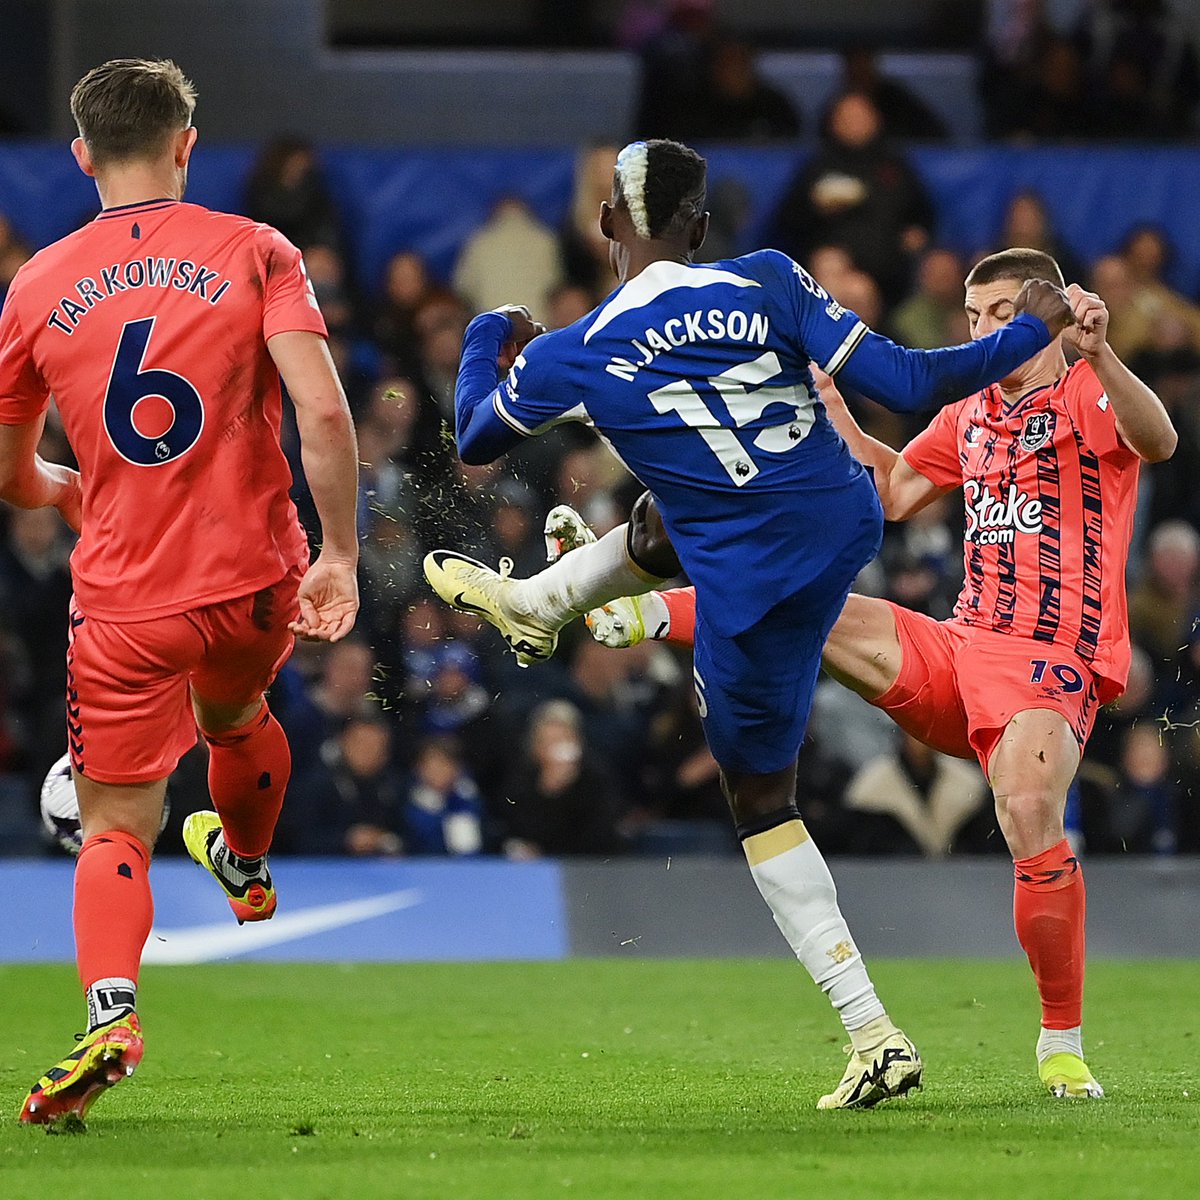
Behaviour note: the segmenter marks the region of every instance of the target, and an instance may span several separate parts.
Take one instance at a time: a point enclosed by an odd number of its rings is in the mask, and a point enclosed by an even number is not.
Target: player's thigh
[[[1063,797],[1091,731],[1098,705],[1095,677],[1081,659],[1065,649],[1027,639],[985,631],[972,632],[958,661],[957,682],[968,720],[971,743],[988,778],[993,780],[998,767],[1003,766],[1007,781],[1060,779]]]
[[[884,601],[851,596],[826,645],[825,668],[830,671],[830,646],[836,643],[834,654],[843,669],[830,672],[888,715],[899,727],[933,749],[956,757],[973,758],[966,715],[959,695],[956,666],[963,639],[958,627]],[[845,677],[849,674],[860,684],[873,675],[871,687],[856,686]],[[861,636],[863,645],[854,645]]]
[[[873,701],[893,686],[900,672],[902,652],[893,607],[884,600],[850,594],[825,643],[823,654],[823,668],[838,682]]]
[[[695,679],[706,739],[723,773],[735,819],[742,823],[794,801],[794,768],[810,714],[824,641],[841,603],[839,595],[829,605],[815,607],[802,599],[783,603],[746,632],[730,637],[719,635],[698,614],[694,655]]]
[[[197,721],[206,733],[220,733],[251,720],[263,696],[294,649],[294,638],[287,626],[297,613],[297,593],[302,574],[298,568],[274,585],[247,596],[207,607],[198,616],[207,642],[204,655],[191,673],[190,682]]]
[[[141,786],[164,780],[196,741],[196,729],[188,697],[187,671],[203,649],[202,639],[185,614],[132,624],[103,622],[79,613],[72,606],[67,660],[68,676],[66,712],[69,750],[73,769],[88,780],[111,786]]]

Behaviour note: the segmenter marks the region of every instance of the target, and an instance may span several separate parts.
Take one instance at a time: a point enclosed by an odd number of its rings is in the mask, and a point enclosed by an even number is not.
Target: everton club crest
[[[1054,413],[1048,411],[1030,414],[1026,417],[1024,427],[1018,438],[1020,446],[1028,452],[1036,452],[1051,440],[1054,429]]]

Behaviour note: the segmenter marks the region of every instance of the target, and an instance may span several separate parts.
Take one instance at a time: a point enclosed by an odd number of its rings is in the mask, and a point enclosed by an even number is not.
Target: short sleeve
[[[1134,461],[1138,456],[1122,439],[1112,407],[1102,386],[1089,364],[1081,360],[1071,368],[1064,391],[1064,400],[1073,421],[1086,446],[1100,458],[1121,463]]]
[[[769,252],[777,267],[785,276],[799,343],[797,349],[829,375],[835,375],[851,356],[869,330],[854,312],[843,307],[799,264],[780,252]]]
[[[24,425],[38,418],[48,407],[49,391],[31,356],[17,316],[15,298],[15,280],[0,314],[0,425]]]
[[[546,334],[529,343],[522,354],[518,356],[510,372],[493,394],[493,405],[498,416],[515,431],[527,436],[536,435],[557,424],[568,421],[585,421],[589,419],[586,409],[574,394],[575,390],[565,376],[555,334]]]
[[[327,336],[327,329],[311,284],[307,276],[300,251],[279,232],[265,226],[265,235],[259,243],[259,253],[262,259],[264,284],[263,307],[263,337],[267,340],[279,333],[301,331]]]
[[[958,433],[958,419],[961,409],[961,404],[954,404],[941,409],[926,429],[909,442],[902,452],[902,457],[908,465],[938,487],[955,487],[963,482]]]

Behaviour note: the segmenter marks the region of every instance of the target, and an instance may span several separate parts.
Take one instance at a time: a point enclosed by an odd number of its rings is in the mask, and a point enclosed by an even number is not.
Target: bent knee
[[[636,564],[648,573],[662,579],[668,579],[680,573],[681,566],[673,548],[656,504],[648,490],[634,503],[629,522],[628,547],[631,558]]]

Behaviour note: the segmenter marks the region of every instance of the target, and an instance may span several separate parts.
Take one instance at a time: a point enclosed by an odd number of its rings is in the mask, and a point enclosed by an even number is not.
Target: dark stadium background
[[[494,635],[436,604],[419,575],[422,552],[441,544],[537,570],[544,511],[566,500],[603,530],[621,521],[639,488],[584,431],[538,439],[496,469],[460,468],[445,429],[462,329],[476,310],[519,299],[552,325],[574,320],[608,289],[593,230],[616,148],[638,134],[693,140],[711,158],[712,258],[773,244],[799,257],[836,297],[900,341],[930,347],[965,340],[960,281],[973,259],[1008,244],[1039,245],[1109,302],[1114,346],[1167,403],[1181,436],[1174,459],[1145,470],[1129,578],[1136,665],[1129,696],[1100,717],[1072,810],[1073,834],[1091,854],[1185,854],[1200,851],[1200,636],[1200,198],[1200,8],[1186,0],[1046,0],[1041,4],[786,0],[411,3],[376,0],[213,0],[200,6],[138,0],[0,0],[0,294],[27,255],[96,214],[95,192],[69,159],[68,87],[91,65],[122,54],[173,56],[198,85],[201,140],[188,198],[272,221],[303,248],[360,429],[363,612],[356,637],[332,650],[297,652],[272,697],[297,760],[277,849],[307,855],[498,854],[511,857],[726,852],[736,849],[697,722],[686,659],[661,645],[609,653],[574,630],[553,664],[519,672]],[[801,809],[827,851],[862,855],[1003,852],[979,772],[904,753],[886,718],[827,683],[801,761]],[[69,538],[52,512],[0,512],[0,855],[43,855],[36,789],[61,750]],[[950,501],[890,533],[861,587],[943,617],[959,585],[961,511]],[[975,816],[927,840],[863,799],[879,772],[975,795]],[[871,179],[870,221],[835,220],[812,206],[815,181],[848,169]],[[831,142],[831,113],[846,90],[865,93],[882,114],[883,137],[855,150]],[[207,804],[200,748],[172,781],[173,818],[160,851],[178,854],[181,816]],[[544,765],[567,742],[584,746],[575,777],[550,787]],[[897,445],[918,427],[859,404],[873,432]],[[52,428],[42,452],[65,460],[70,451]],[[301,478],[296,500],[312,519]]]

